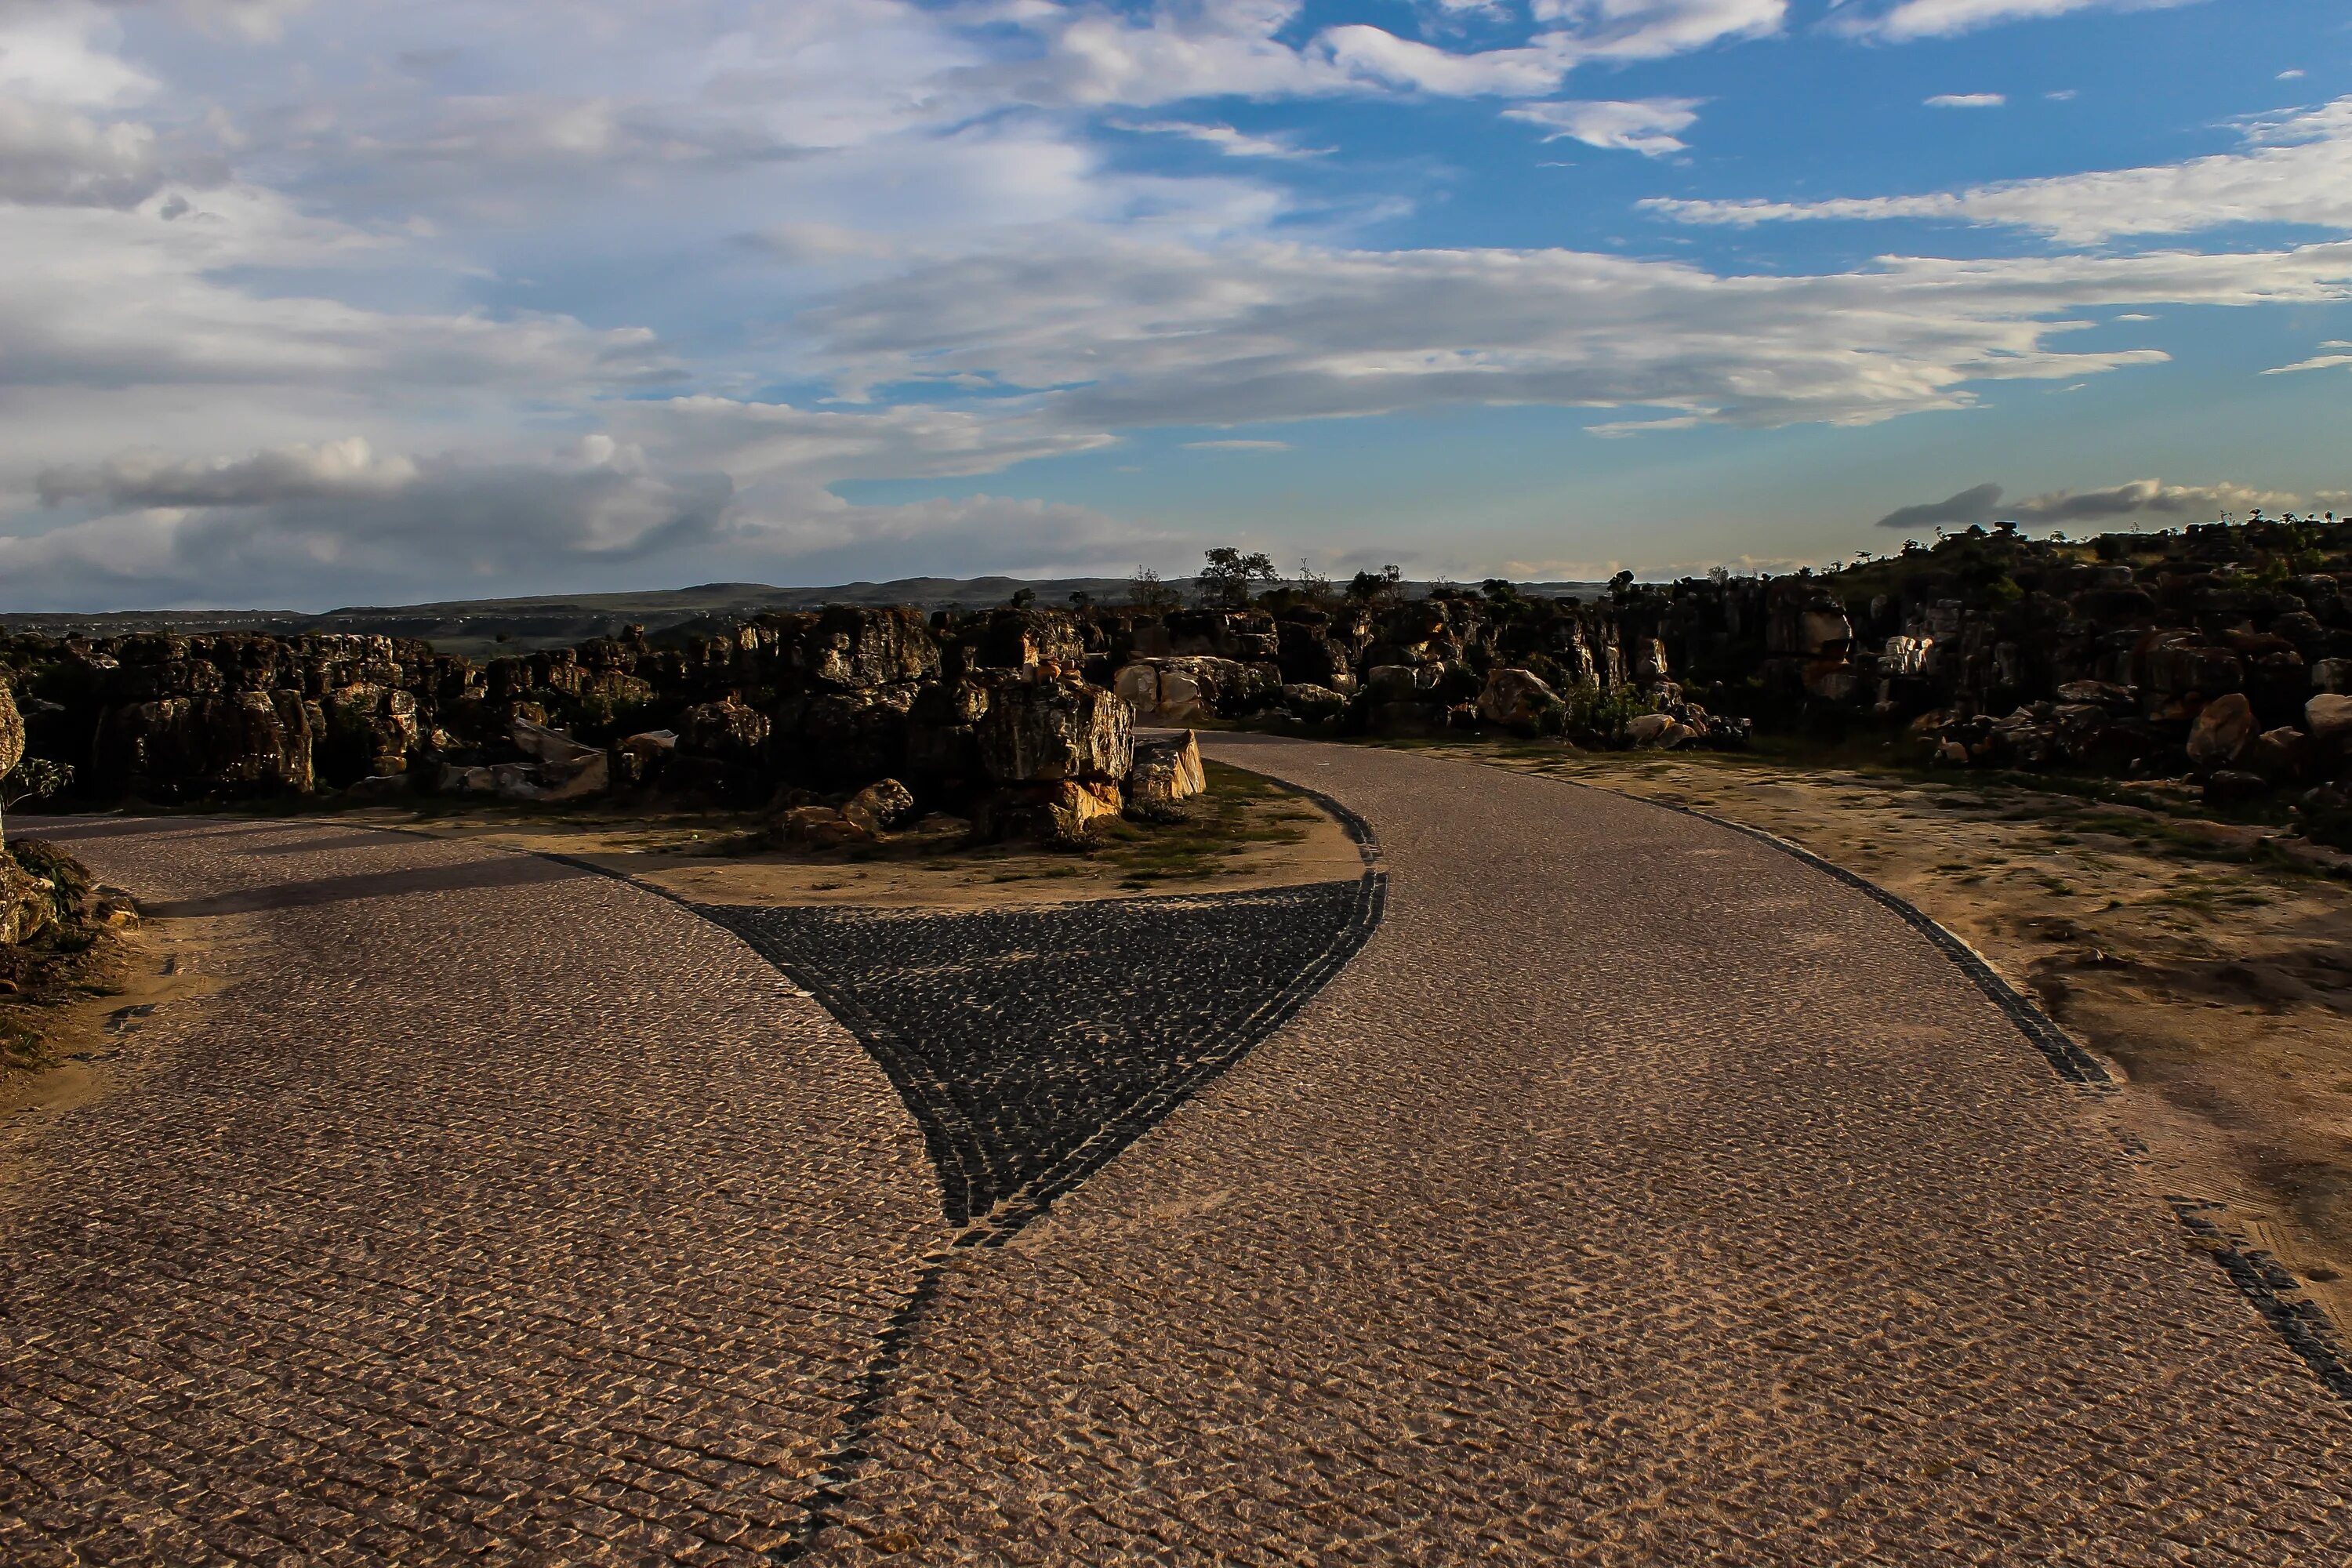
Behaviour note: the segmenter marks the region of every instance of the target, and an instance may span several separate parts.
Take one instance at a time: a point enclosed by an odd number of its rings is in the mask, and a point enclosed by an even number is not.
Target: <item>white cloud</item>
[[[2290,68],[2278,73],[2275,79],[2284,81],[2290,80],[2298,80],[2304,79],[2306,73],[2302,68]]]
[[[1631,101],[1558,101],[1532,104],[1504,110],[1504,118],[1544,128],[1546,142],[1567,138],[1602,149],[1633,151],[1653,158],[1685,150],[1686,144],[1676,135],[1695,123],[1701,99],[1654,99]]]
[[[1972,93],[1969,94],[1945,94],[1931,96],[1924,100],[1924,106],[1940,108],[1995,108],[2006,106],[2006,96],[1999,93]]]
[[[2204,156],[2180,163],[2001,183],[1926,195],[1832,199],[1813,202],[1644,200],[1642,207],[1684,222],[1740,226],[1780,221],[1931,219],[2027,228],[2069,243],[2088,244],[2129,235],[2189,233],[2232,223],[2283,223],[2340,230],[2352,229],[2352,97],[2244,124],[2245,153]]]
[[[102,122],[61,106],[0,97],[0,202],[132,206],[156,193],[165,177],[156,136],[147,125],[128,121]]]
[[[2294,507],[2302,503],[2295,495],[2226,482],[2210,485],[2180,485],[2147,479],[2090,491],[2058,489],[2004,505],[2002,486],[1988,482],[1938,501],[1903,507],[1878,520],[1878,527],[1920,534],[1937,527],[1959,529],[2007,521],[2035,528],[2081,524],[2118,525],[2144,520],[2169,523],[2215,521],[2224,511]]]
[[[2324,351],[2348,351],[2345,352],[2326,352],[2300,362],[2266,370],[2263,374],[2281,374],[2352,365],[2352,342],[2332,341],[2318,345]]]
[[[1719,276],[1693,266],[1558,250],[1347,251],[1261,243],[1216,250],[1123,240],[946,260],[853,289],[806,319],[840,378],[851,388],[964,377],[1010,388],[1045,389],[1060,419],[1088,428],[1363,415],[1464,402],[1643,406],[1759,426],[1817,420],[1857,424],[1973,402],[1972,382],[2063,378],[2163,360],[2154,350],[2064,351],[2058,342],[2084,312],[2123,303],[2326,302],[2352,297],[2352,243],[2237,255],[1887,261],[1868,270],[1823,276]]]
[[[148,100],[158,89],[156,79],[121,58],[114,47],[120,30],[102,6],[73,0],[52,0],[39,5],[18,0],[0,7],[0,98],[88,110],[119,109]]]
[[[1115,128],[1134,133],[1172,135],[1210,144],[1227,156],[1291,160],[1328,155],[1332,148],[1303,148],[1288,138],[1279,135],[1252,135],[1226,124],[1181,121],[1112,122]]]
[[[0,339],[9,345],[9,391],[0,394],[0,409],[29,388],[79,385],[117,388],[193,383],[452,389],[493,384],[518,390],[621,384],[665,375],[668,365],[650,333],[639,329],[593,331],[565,316],[383,312],[318,294],[264,295],[223,279],[223,272],[241,267],[329,267],[376,252],[372,237],[303,217],[269,193],[241,185],[207,194],[192,206],[153,200],[138,208],[19,207],[6,212],[0,254]]]
[[[1185,449],[1258,452],[1286,451],[1291,449],[1289,443],[1276,440],[1245,439],[1221,439],[1182,443]]]
[[[69,500],[99,499],[110,507],[215,507],[392,495],[416,483],[420,472],[414,460],[404,456],[378,458],[363,437],[351,437],[338,441],[260,451],[242,458],[177,459],[152,451],[116,454],[100,464],[45,469],[37,481],[43,504],[54,507]]]
[[[2137,10],[2188,4],[2194,0],[1897,0],[1892,5],[1874,9],[1857,5],[1837,20],[1843,29],[1861,36],[1894,42],[1948,37],[2004,23],[2047,18],[2089,10]]]
[[[1454,51],[1361,23],[1330,26],[1296,47],[1281,39],[1305,9],[1298,0],[1169,0],[1136,14],[1092,5],[1018,6],[1013,12],[1043,46],[1036,58],[976,69],[966,80],[1033,103],[1146,107],[1195,98],[1232,95],[1276,98],[1356,92],[1384,87],[1449,96],[1537,97],[1555,90],[1569,73],[1586,62],[1654,59],[1779,30],[1785,19],[1788,0],[1534,0],[1530,9],[1539,29],[1520,45],[1483,50]]]
[[[880,506],[850,504],[787,466],[741,487],[725,474],[665,463],[635,445],[593,436],[554,456],[376,458],[356,441],[339,465],[313,448],[221,460],[124,456],[60,484],[60,500],[90,499],[113,508],[29,535],[0,534],[0,570],[11,585],[11,607],[112,607],[123,605],[327,605],[434,596],[642,585],[650,561],[674,577],[819,583],[874,571],[878,552],[917,552],[940,572],[1118,572],[1171,543],[1166,531],[1076,505],[980,495]],[[373,470],[378,482],[352,484],[351,468]],[[820,469],[839,455],[806,454]]]

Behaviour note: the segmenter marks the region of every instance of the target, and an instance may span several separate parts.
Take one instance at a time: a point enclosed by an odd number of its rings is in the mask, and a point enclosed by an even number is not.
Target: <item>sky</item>
[[[916,575],[1181,574],[1226,542],[1334,575],[1394,561],[1414,577],[1583,578],[1819,564],[1979,521],[2084,532],[2352,504],[2352,9],[2329,0],[0,0],[0,609],[296,607],[754,581],[798,585]]]

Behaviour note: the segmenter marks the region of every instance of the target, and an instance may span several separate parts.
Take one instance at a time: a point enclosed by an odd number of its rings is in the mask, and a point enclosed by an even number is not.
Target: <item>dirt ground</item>
[[[136,931],[108,934],[104,962],[68,999],[47,1005],[15,1005],[6,1010],[16,1024],[37,1035],[44,1065],[37,1069],[0,1072],[0,1120],[66,1110],[99,1098],[126,1079],[154,1065],[142,1035],[160,1008],[183,1006],[224,984],[224,962],[209,920],[148,921]]]
[[[1100,842],[1084,851],[969,843],[969,826],[958,818],[933,815],[876,845],[831,849],[756,847],[757,817],[711,815],[633,819],[590,812],[559,815],[493,807],[446,814],[379,810],[352,814],[359,820],[574,858],[698,901],[761,905],[836,904],[947,909],[1051,904],[1161,893],[1214,893],[1356,878],[1363,869],[1357,847],[1338,822],[1306,797],[1238,770],[1207,763],[1209,789],[1191,821],[1161,825],[1114,823]]]
[[[1610,753],[1507,745],[1438,749],[1696,809],[1786,838],[1906,898],[1973,946],[2125,1080],[2115,1104],[2126,1130],[2145,1142],[2159,1191],[2227,1205],[2227,1221],[2301,1278],[2340,1325],[2352,1319],[2352,881],[2295,860],[2245,827],[2202,822],[2189,810],[2137,809],[1962,774],[1920,776],[1707,753]]]

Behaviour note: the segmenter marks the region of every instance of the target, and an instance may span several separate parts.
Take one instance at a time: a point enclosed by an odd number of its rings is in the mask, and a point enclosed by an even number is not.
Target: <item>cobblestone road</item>
[[[2094,1094],[2065,1082],[1950,962],[1883,906],[1747,837],[1608,795],[1406,754],[1226,738],[1214,751],[1335,795],[1381,834],[1387,915],[1355,961],[1274,1034],[1001,1247],[952,1249],[922,1137],[878,1068],[749,950],[689,910],[541,860],[311,825],[105,826],[71,839],[104,872],[249,938],[274,963],[194,1010],[158,1015],[160,1067],[106,1100],[0,1138],[0,1561],[729,1562],[800,1544],[804,1503],[822,1506],[810,1560],[836,1563],[2332,1563],[2352,1558],[2346,1415],[2125,1163]]]
[[[1325,790],[1371,820],[1391,874],[1387,918],[1357,960],[1287,1026],[999,1252],[957,1254],[914,1328],[839,1526],[819,1537],[835,1560],[947,1563],[2332,1563],[2352,1560],[2344,1408],[2265,1326],[2126,1163],[2090,1093],[2066,1083],[1948,960],[1869,898],[1738,834],[1602,793],[1402,754],[1232,739],[1215,753]]]
[[[189,822],[48,830],[102,872],[178,914],[213,915],[254,963],[248,978],[205,1002],[157,1014],[142,1048],[157,1065],[107,1099],[0,1133],[0,1561],[13,1568],[53,1563],[753,1563],[794,1539],[815,1474],[887,1324],[946,1231],[921,1138],[884,1077],[846,1033],[736,941],[676,904],[543,860],[443,842],[320,826]]]

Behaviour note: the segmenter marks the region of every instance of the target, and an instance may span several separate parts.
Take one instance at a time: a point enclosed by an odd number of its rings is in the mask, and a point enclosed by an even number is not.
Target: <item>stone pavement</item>
[[[847,1035],[733,938],[684,907],[540,860],[313,825],[103,825],[70,840],[106,874],[269,944],[281,962],[160,1028],[162,1066],[107,1100],[0,1142],[0,1562],[731,1562],[760,1552],[832,1563],[2330,1563],[2352,1560],[2344,1407],[2265,1325],[2126,1163],[2094,1093],[2066,1082],[1949,960],[1867,895],[1736,832],[1602,793],[1395,752],[1221,737],[1213,752],[1336,796],[1380,834],[1387,914],[1356,959],[1257,1045],[999,1247],[957,1248],[919,1123]],[[1022,1180],[1124,1100],[1097,1092],[1118,1032],[1045,1067],[991,1056],[981,1005],[1016,1056],[1038,1016],[950,973],[1098,973],[1018,922],[947,928],[931,946],[843,932],[822,987],[845,1009],[875,1002],[950,1095],[1005,1085],[1053,1110],[990,1131],[988,1180]],[[791,964],[828,936],[782,923],[762,945]],[[1199,1052],[1195,1032],[1136,1030],[1133,1050]]]
[[[2266,1326],[2126,1163],[2091,1093],[2067,1083],[1948,959],[1870,898],[1740,834],[1619,796],[1404,753],[1221,737],[1213,753],[1329,793],[1373,824],[1391,875],[1386,919],[1356,960],[1281,1030],[1000,1251],[956,1254],[939,1279],[866,1434],[870,1457],[820,1542],[838,1562],[1363,1563],[2328,1563],[2352,1561],[2346,1409]]]
[[[141,1048],[156,1065],[101,1101],[0,1131],[0,1563],[760,1563],[801,1534],[806,1500],[875,1352],[945,1230],[922,1141],[883,1075],[848,1035],[751,952],[685,909],[608,879],[524,856],[334,826],[189,820],[42,829],[170,914],[202,915],[260,958],[246,979],[204,1003],[158,1013]]]

